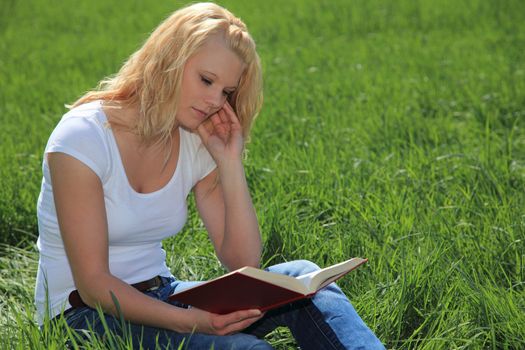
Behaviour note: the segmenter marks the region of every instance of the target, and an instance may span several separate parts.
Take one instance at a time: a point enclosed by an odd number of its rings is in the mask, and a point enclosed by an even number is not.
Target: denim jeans
[[[122,324],[119,319],[109,315],[104,315],[106,326],[105,328],[97,310],[86,307],[76,308],[66,314],[66,321],[71,328],[84,332],[89,329],[103,338],[107,329],[119,336],[131,336],[134,348],[156,349],[156,343],[160,349],[176,349],[183,342],[183,349],[213,349],[217,350],[252,349],[272,349],[271,345],[261,338],[279,326],[288,327],[302,350],[339,349],[384,349],[383,345],[357,314],[350,302],[336,284],[333,283],[321,290],[311,298],[301,300],[267,312],[264,317],[240,333],[226,336],[217,336],[198,333],[187,334],[135,324],[125,323],[126,332],[122,332]],[[316,265],[310,262],[302,260],[284,263],[270,267],[268,271],[294,276],[298,276],[319,269]],[[187,287],[195,282],[178,281],[172,278],[164,278],[164,284],[156,290],[145,292],[149,296],[168,302],[168,296],[176,290]]]

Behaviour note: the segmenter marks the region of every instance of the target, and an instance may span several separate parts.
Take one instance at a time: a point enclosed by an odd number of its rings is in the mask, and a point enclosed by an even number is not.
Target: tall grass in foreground
[[[294,259],[309,259],[323,266],[354,256],[369,257],[368,265],[339,282],[363,318],[390,349],[525,349],[525,21],[525,3],[518,1],[339,1],[309,1],[221,2],[246,21],[258,43],[265,70],[265,106],[253,132],[245,168],[265,241],[263,261],[266,265]],[[1,125],[0,152],[0,240],[10,244],[0,256],[0,348],[61,348],[68,330],[59,328],[40,334],[33,322],[32,296],[37,256],[33,245],[36,236],[35,203],[39,188],[41,153],[49,134],[64,111],[62,104],[69,102],[104,76],[113,73],[146,35],[175,5],[170,2],[112,4],[100,1],[55,3],[35,1],[7,2],[0,16],[0,121]],[[193,214],[182,234],[165,242],[169,266],[180,279],[208,279],[222,273],[199,219]],[[288,332],[280,330],[269,337],[278,349],[295,348]]]

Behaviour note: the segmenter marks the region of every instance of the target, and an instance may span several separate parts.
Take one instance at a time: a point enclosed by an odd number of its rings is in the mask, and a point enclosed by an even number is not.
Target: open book
[[[263,312],[294,301],[312,296],[320,289],[335,281],[366,262],[368,259],[356,258],[352,259],[297,277],[278,274],[251,267],[244,267],[214,279],[172,294],[169,298],[175,301],[214,313],[222,314],[245,309],[259,309]]]

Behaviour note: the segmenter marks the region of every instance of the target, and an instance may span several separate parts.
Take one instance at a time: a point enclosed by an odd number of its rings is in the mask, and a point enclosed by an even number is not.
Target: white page
[[[307,287],[310,293],[315,291],[336,280],[343,275],[352,270],[366,261],[366,259],[358,258],[354,258],[344,262],[334,265],[297,277],[300,282]]]

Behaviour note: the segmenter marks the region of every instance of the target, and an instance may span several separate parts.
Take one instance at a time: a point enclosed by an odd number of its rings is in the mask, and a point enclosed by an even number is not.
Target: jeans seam
[[[324,337],[331,346],[334,349],[338,350],[342,349],[344,350],[345,348],[341,343],[337,336],[331,329],[327,324],[326,326],[331,334],[327,334],[326,330],[321,327],[320,323],[326,323],[319,309],[315,305],[312,301],[305,309],[308,315],[312,320],[316,327]],[[317,314],[321,314],[321,317],[315,317],[319,315],[313,315],[312,311]],[[310,310],[311,307],[315,310]]]

